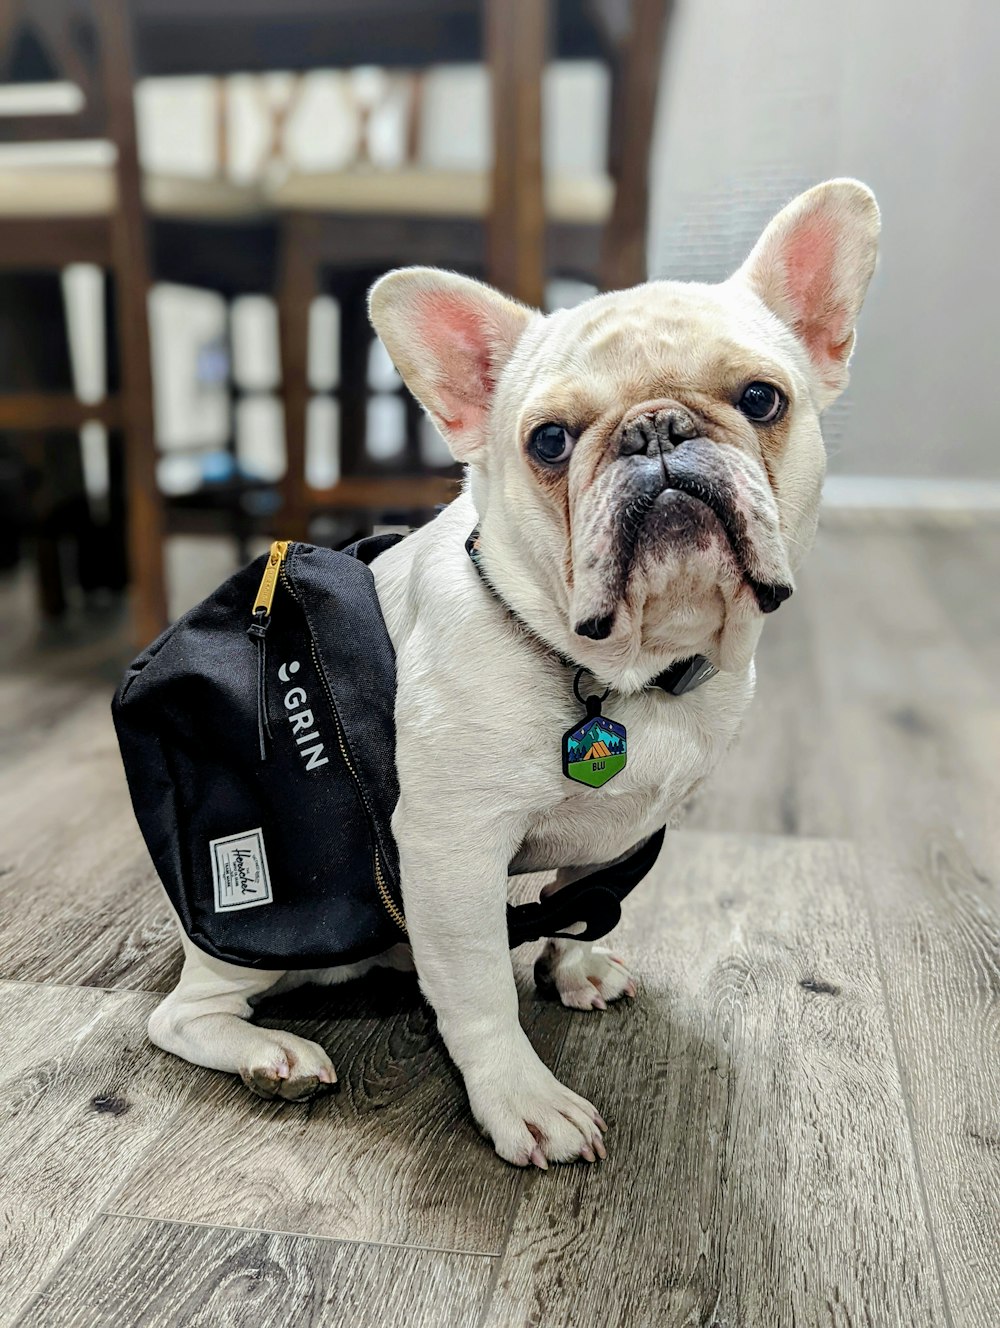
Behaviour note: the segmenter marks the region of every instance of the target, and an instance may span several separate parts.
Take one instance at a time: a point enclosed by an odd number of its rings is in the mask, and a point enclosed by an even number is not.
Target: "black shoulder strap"
[[[665,836],[665,826],[643,843],[626,860],[602,868],[538,901],[507,908],[508,935],[510,948],[544,937],[556,937],[592,941],[602,938],[617,925],[621,915],[621,901],[643,878],[656,862]],[[565,928],[581,922],[587,923],[584,932],[568,933]]]
[[[382,534],[367,536],[357,540],[339,550],[339,551],[368,565],[380,554],[396,544],[405,537],[401,532],[387,532]]]

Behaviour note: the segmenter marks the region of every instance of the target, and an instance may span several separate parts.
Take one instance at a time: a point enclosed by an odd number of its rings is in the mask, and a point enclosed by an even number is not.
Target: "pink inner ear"
[[[786,242],[784,252],[786,294],[794,310],[796,328],[815,363],[823,370],[840,361],[849,339],[845,339],[845,326],[849,312],[843,303],[837,301],[834,274],[837,255],[836,236],[825,219],[813,217],[800,223]]]
[[[482,312],[470,303],[447,293],[436,292],[422,295],[417,312],[422,340],[436,362],[435,385],[442,408],[442,423],[450,430],[460,432],[476,426],[485,416],[495,384],[487,323]]]

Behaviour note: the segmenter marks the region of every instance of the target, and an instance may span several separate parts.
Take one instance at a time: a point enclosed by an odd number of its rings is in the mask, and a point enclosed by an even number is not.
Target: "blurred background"
[[[0,1324],[254,1324],[570,1325],[574,1328],[853,1324],[996,1328],[1000,1117],[1000,408],[998,403],[1000,7],[996,0],[100,0],[0,0],[0,1172]],[[532,996],[532,950],[515,951],[525,1029],[558,1075],[609,1114],[611,1157],[598,1167],[533,1178],[502,1168],[478,1135],[419,992],[403,975],[281,996],[261,1017],[331,1048],[343,1090],[327,1104],[280,1107],[147,1045],[146,1018],[181,971],[177,929],[133,817],[108,705],[127,659],[273,537],[341,543],[375,527],[416,525],[456,492],[458,473],[370,332],[364,298],[374,278],[397,264],[442,264],[549,308],[655,276],[720,280],[740,263],[768,218],[802,188],[843,173],[870,183],[883,206],[883,253],[862,314],[852,385],[825,418],[830,464],[819,533],[790,603],[766,622],[757,656],[760,683],[740,742],[705,783],[615,936],[641,985],[637,1009],[591,1016]],[[428,745],[428,771],[449,755]]]
[[[991,384],[1000,278],[991,243],[1000,194],[991,145],[1000,107],[996,70],[1000,12],[985,0],[820,4],[780,0],[58,0],[2,0],[0,7],[0,452],[1,564],[19,572],[43,621],[107,611],[130,585],[133,638],[138,645],[273,535],[342,542],[376,525],[417,524],[455,492],[456,471],[440,438],[408,396],[365,319],[364,293],[377,274],[397,264],[432,262],[481,276],[524,300],[553,307],[655,276],[718,280],[737,266],[767,218],[794,193],[829,175],[856,174],[874,187],[885,213],[884,259],[864,313],[852,388],[828,415],[829,505],[877,508],[1000,506],[1000,472]]]

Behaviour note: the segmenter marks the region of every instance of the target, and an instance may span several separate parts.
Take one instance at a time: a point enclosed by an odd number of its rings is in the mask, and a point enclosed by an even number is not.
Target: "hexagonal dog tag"
[[[626,730],[624,726],[599,714],[589,714],[580,723],[564,734],[562,748],[563,773],[569,779],[597,788],[605,784],[625,767],[627,760]]]

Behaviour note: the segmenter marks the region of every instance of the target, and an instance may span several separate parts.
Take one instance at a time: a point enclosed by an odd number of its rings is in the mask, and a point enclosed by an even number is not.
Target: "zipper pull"
[[[263,610],[266,616],[270,616],[277,580],[283,563],[286,557],[291,541],[274,541],[271,545],[268,558],[252,610],[252,615],[256,618],[259,611]]]
[[[274,541],[272,545],[252,610],[252,621],[246,632],[257,645],[257,710],[259,751],[261,762],[267,760],[267,745],[272,739],[267,711],[266,682],[266,636],[270,621],[275,589],[281,568],[291,541]]]

